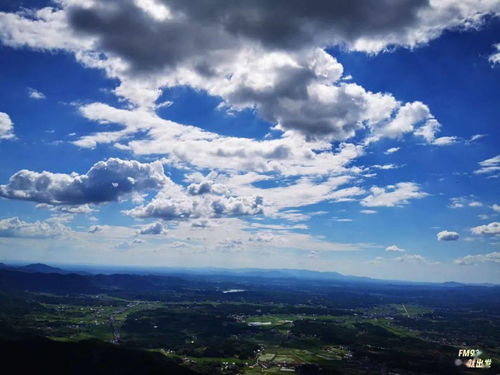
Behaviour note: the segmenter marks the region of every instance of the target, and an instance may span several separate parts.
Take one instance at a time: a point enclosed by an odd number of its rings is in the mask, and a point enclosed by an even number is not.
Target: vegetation
[[[7,362],[17,365],[18,373],[87,374],[191,374],[274,374],[288,372],[303,374],[366,374],[386,372],[424,374],[472,374],[478,371],[454,364],[460,348],[482,349],[482,357],[492,359],[491,373],[499,372],[500,354],[500,288],[433,285],[389,285],[364,282],[343,282],[237,276],[162,276],[45,274],[1,270],[0,275],[0,343]]]

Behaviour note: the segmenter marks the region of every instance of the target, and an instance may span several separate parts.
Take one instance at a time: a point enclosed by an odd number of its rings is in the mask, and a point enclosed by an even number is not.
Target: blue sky
[[[345,7],[339,3],[318,1],[305,13],[295,0],[286,6],[252,0],[229,6],[221,1],[184,3],[174,0],[108,0],[103,2],[51,1],[7,2],[0,7],[0,257],[2,261],[152,266],[303,268],[383,278],[433,281],[500,282],[499,116],[500,58],[500,7],[496,1],[404,1],[397,9],[391,1],[375,2],[376,13],[365,12],[370,2],[356,1]]]

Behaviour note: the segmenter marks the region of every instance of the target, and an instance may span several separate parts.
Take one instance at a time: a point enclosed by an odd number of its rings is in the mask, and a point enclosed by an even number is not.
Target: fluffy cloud
[[[478,27],[487,15],[498,14],[500,7],[494,0],[462,1],[459,5],[449,0],[428,2],[424,0],[383,1],[318,1],[305,8],[299,0],[257,1],[245,1],[233,4],[218,0],[186,2],[177,0],[155,0],[143,1],[127,0],[85,1],[66,0],[59,2],[59,8],[48,7],[18,14],[0,12],[0,39],[8,46],[71,51],[82,64],[106,70],[107,76],[121,80],[114,93],[141,107],[159,108],[155,102],[164,87],[188,85],[223,99],[223,107],[235,110],[254,108],[261,117],[276,125],[275,129],[292,130],[311,138],[343,140],[367,129],[373,133],[369,139],[394,138],[413,131],[434,144],[449,144],[454,137],[434,138],[440,126],[423,102],[399,103],[389,94],[372,93],[355,84],[341,81],[343,67],[322,49],[328,46],[341,45],[352,50],[378,52],[390,46],[414,47],[438,37],[445,29]],[[113,134],[107,133],[93,139],[94,143],[112,138]],[[84,138],[79,144],[92,144],[92,139]]]
[[[164,234],[168,233],[166,228],[163,224],[159,222],[154,223],[143,226],[138,230],[138,234],[147,235],[157,235]]]
[[[276,125],[275,129],[298,132],[310,139],[346,140],[358,132],[367,130],[374,133],[369,139],[378,139],[385,136],[395,138],[413,131],[431,143],[440,126],[423,102],[399,103],[390,94],[372,93],[355,84],[340,80],[344,68],[322,49],[327,46],[342,45],[355,50],[378,52],[392,45],[413,47],[439,36],[443,30],[459,26],[472,27],[479,25],[483,17],[499,10],[492,0],[462,2],[460,8],[448,1],[434,2],[405,0],[396,4],[388,0],[352,1],[348,6],[342,1],[319,1],[305,9],[299,1],[277,1],[272,4],[262,1],[247,1],[236,6],[222,1],[198,1],[187,3],[174,0],[133,1],[127,0],[88,1],[84,4],[71,0],[61,2],[62,9],[46,8],[32,12],[28,18],[20,14],[0,13],[1,20],[0,37],[6,45],[48,49],[61,49],[73,52],[78,60],[86,65],[104,69],[109,76],[121,81],[114,93],[141,107],[158,108],[155,102],[164,87],[187,85],[224,99],[221,107],[233,110],[252,108],[263,118]],[[81,139],[80,145],[113,138],[109,132],[98,137]],[[442,137],[438,144],[448,143],[453,137]],[[369,10],[372,6],[377,8],[376,17]]]
[[[500,213],[500,205],[497,204],[493,204],[491,207],[495,212]]]
[[[449,231],[445,230],[438,233],[437,234],[437,240],[442,241],[455,241],[459,239],[459,235],[457,232]]]
[[[60,221],[37,221],[30,223],[23,221],[16,217],[0,220],[0,237],[11,237],[34,238],[52,238],[67,235],[71,233],[71,229],[65,226]]]
[[[468,255],[462,258],[455,259],[454,263],[461,265],[472,265],[480,263],[500,263],[500,252],[491,252],[491,253],[472,255]]]
[[[385,251],[390,252],[405,252],[405,250],[395,245],[391,245],[391,246],[386,247]]]
[[[164,174],[163,167],[160,162],[146,163],[111,158],[105,161],[101,161],[92,166],[86,174],[80,175],[75,173],[69,174],[54,173],[45,171],[41,173],[27,170],[20,170],[10,177],[8,185],[0,185],[0,196],[11,199],[27,200],[54,205],[77,205],[115,201],[126,195],[150,189],[158,189],[167,183],[172,182]]]
[[[500,170],[500,155],[497,155],[497,156],[487,159],[483,161],[479,162],[480,168],[474,171],[475,174],[488,174],[491,176],[495,176],[499,175],[497,174]]]
[[[449,207],[454,209],[466,207],[482,207],[483,205],[482,203],[474,199],[477,199],[472,195],[468,196],[451,198]]]
[[[14,125],[8,114],[1,112],[0,113],[0,140],[5,139],[10,139],[15,138],[14,132],[13,131],[13,127]]]
[[[219,195],[228,194],[228,189],[225,185],[216,183],[212,180],[207,179],[200,182],[191,184],[187,187],[187,191],[192,195],[200,195],[210,193]]]
[[[348,166],[352,161],[363,154],[363,147],[347,143],[341,143],[337,148],[333,148],[331,143],[323,141],[308,142],[302,137],[295,134],[286,134],[282,138],[260,141],[244,138],[226,137],[192,126],[188,126],[162,119],[150,111],[138,109],[133,110],[119,109],[98,103],[94,103],[81,108],[82,114],[90,120],[102,123],[115,123],[123,125],[122,130],[92,134],[81,138],[74,143],[81,147],[94,147],[98,143],[110,143],[121,149],[129,150],[140,155],[166,155],[170,163],[183,165],[188,164],[203,168],[230,170],[246,170],[258,172],[278,172],[284,175],[341,173],[348,171],[357,172]],[[143,139],[130,141],[130,136],[136,133],[148,134]],[[124,145],[121,141],[129,142]]]
[[[417,184],[410,182],[402,182],[394,185],[389,185],[385,187],[379,187],[375,186],[370,189],[370,195],[369,195],[361,200],[361,205],[369,207],[392,207],[407,204],[412,199],[420,199],[425,197],[429,194],[422,192]]]
[[[496,236],[500,235],[500,222],[491,222],[490,224],[478,226],[471,228],[472,233],[477,234],[475,235],[492,236]]]
[[[157,197],[147,204],[124,212],[136,218],[160,218],[166,220],[175,220],[193,218],[209,218],[227,216],[236,216],[255,215],[263,213],[263,203],[262,198],[257,196],[249,197],[236,197],[232,196],[216,197],[209,195],[205,195],[201,197],[193,197],[185,196],[173,197],[169,192],[160,192]]]
[[[32,88],[28,88],[28,94],[31,99],[40,100],[44,99],[47,97],[43,93],[37,90]]]
[[[36,205],[36,208],[44,209],[48,209],[52,211],[63,212],[61,213],[72,214],[89,214],[96,211],[96,210],[90,207],[91,206],[87,204],[79,205],[64,205],[54,206],[49,204],[41,203]]]
[[[495,52],[489,56],[489,61],[493,64],[495,64],[500,63],[500,43],[493,45],[494,49],[495,47],[496,52]]]
[[[418,125],[418,129],[416,129],[415,134],[424,138],[427,142],[432,143],[441,126],[437,120],[432,115],[428,107],[424,103],[418,102],[408,103],[399,109],[394,118],[387,122],[383,123],[379,126],[375,126],[373,132],[373,136],[367,140],[370,142],[384,137],[391,138],[399,138],[405,134],[413,131]]]
[[[109,0],[95,3],[91,6],[71,8],[70,21],[73,28],[85,34],[95,36],[100,46],[128,61],[133,69],[140,70],[159,68],[166,65],[174,67],[197,54],[201,55],[230,48],[237,38],[256,42],[270,49],[299,49],[312,44],[317,45],[343,44],[352,49],[374,52],[394,44],[412,47],[438,37],[444,29],[460,26],[471,27],[478,25],[485,14],[499,11],[498,3],[493,0],[463,1],[459,4],[449,0],[428,2],[423,0],[405,0],[395,3],[388,0],[353,0],[347,4],[340,0],[315,2],[306,8],[300,0],[278,0],[271,3],[263,0],[245,1],[234,4],[221,1],[199,1],[185,2],[180,0],[148,1]],[[132,38],[139,38],[135,44],[127,42]],[[124,24],[130,25],[125,29],[119,27]],[[187,22],[178,22],[182,16]],[[173,35],[166,41],[164,35]]]

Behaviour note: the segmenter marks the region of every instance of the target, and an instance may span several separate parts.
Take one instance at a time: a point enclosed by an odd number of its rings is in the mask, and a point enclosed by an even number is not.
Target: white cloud
[[[493,211],[498,212],[496,213],[500,213],[500,205],[496,204],[493,204],[491,207]]]
[[[347,165],[363,153],[363,147],[343,142],[335,150],[330,143],[322,141],[308,142],[301,136],[294,134],[287,134],[282,138],[260,141],[244,138],[226,137],[192,126],[188,126],[161,119],[152,112],[138,109],[133,110],[119,109],[100,103],[94,103],[80,108],[83,115],[90,120],[102,123],[117,123],[123,126],[122,130],[98,133],[80,138],[75,144],[82,147],[94,147],[98,143],[110,143],[121,149],[129,150],[139,155],[166,155],[169,162],[175,165],[188,164],[203,168],[231,170],[243,170],[259,172],[278,172],[284,175],[321,174],[342,173],[350,170],[357,171]],[[145,139],[129,141],[130,136],[139,132],[149,135]],[[117,143],[125,140],[127,144]]]
[[[498,174],[496,173],[500,171],[500,155],[497,155],[497,156],[487,159],[483,161],[479,162],[480,168],[474,171],[475,174],[493,174],[493,172],[496,176]]]
[[[0,12],[0,38],[5,45],[13,47],[28,47],[39,50],[67,50],[75,53],[86,50],[90,50],[92,45],[91,38],[79,36],[73,33],[67,23],[67,15],[65,11],[50,7],[47,7],[36,10],[27,10],[23,12],[13,13]]]
[[[361,200],[361,205],[369,207],[391,207],[398,206],[409,203],[409,200],[414,199],[420,199],[429,195],[421,191],[419,186],[417,184],[410,182],[401,182],[394,185],[389,185],[385,187],[381,187],[373,186],[370,190],[370,194]]]
[[[142,226],[138,231],[138,234],[147,235],[156,235],[165,234],[167,233],[167,229],[163,224],[159,222],[155,222],[147,225]]]
[[[432,115],[428,107],[424,103],[416,101],[412,103],[407,103],[401,107],[392,120],[373,126],[373,135],[368,140],[368,142],[375,141],[383,137],[392,138],[399,138],[406,134],[414,131],[415,135],[424,137],[428,143],[432,143],[436,133],[440,130],[440,125]]]
[[[93,212],[98,211],[97,210],[90,207],[91,206],[87,204],[79,205],[63,205],[55,206],[48,204],[44,203],[40,203],[35,206],[36,208],[45,209],[50,209],[48,210],[72,214],[89,214]]]
[[[432,142],[433,145],[440,146],[452,145],[453,144],[458,143],[459,139],[458,137],[454,136],[442,136],[444,137],[435,138]]]
[[[24,221],[16,217],[5,219],[0,219],[0,237],[10,237],[33,238],[51,238],[68,235],[72,232],[71,229],[62,224],[61,221],[54,220],[50,221],[37,221],[30,223]]]
[[[183,196],[175,197],[170,192],[162,191],[148,204],[125,211],[126,214],[137,218],[157,218],[167,220],[175,220],[193,218],[209,218],[225,216],[241,216],[263,214],[262,198],[257,196],[245,197],[226,196],[222,197],[217,197],[210,195],[205,195],[197,197]]]
[[[28,94],[31,99],[40,100],[44,99],[46,98],[45,94],[40,91],[37,90],[32,88],[28,88]]]
[[[254,251],[261,251],[264,243],[268,251],[291,249],[309,251],[357,251],[375,246],[373,244],[357,243],[338,243],[327,240],[320,236],[315,236],[308,233],[299,233],[295,225],[275,227],[269,224],[265,224],[261,227],[258,223],[248,223],[240,218],[231,217],[229,218],[214,218],[209,221],[211,226],[209,230],[193,226],[191,220],[177,221],[174,227],[169,229],[169,237],[177,241],[189,242],[191,246],[209,251],[215,251],[229,248],[243,252],[247,258]]]
[[[387,247],[386,246],[385,251],[390,252],[405,252],[405,250],[401,248],[400,248],[396,245],[392,245]]]
[[[62,9],[44,8],[25,17],[21,14],[1,13],[0,37],[6,45],[46,49],[61,49],[70,51],[85,65],[104,69],[109,77],[120,79],[120,85],[114,93],[143,108],[158,108],[156,101],[163,87],[187,85],[224,99],[223,107],[233,110],[255,108],[259,116],[277,125],[276,129],[299,132],[310,138],[343,140],[369,128],[376,139],[386,136],[393,138],[412,131],[418,125],[417,133],[432,141],[439,125],[423,102],[399,103],[390,94],[372,93],[355,84],[341,80],[343,68],[335,59],[321,49],[327,45],[340,45],[369,52],[380,51],[392,44],[414,47],[436,37],[446,28],[460,25],[470,27],[480,24],[482,17],[496,10],[491,3],[462,5],[459,9],[452,4],[427,4],[423,1],[408,1],[395,7],[392,1],[377,2],[377,7],[389,11],[377,13],[388,22],[374,22],[373,17],[365,17],[365,2],[351,3],[347,9],[320,2],[308,8],[307,15],[296,3],[286,3],[287,17],[281,17],[282,33],[276,33],[275,26],[268,23],[274,18],[274,8],[259,2],[249,3],[243,7],[257,18],[249,18],[244,22],[250,29],[240,27],[241,8],[213,1],[205,16],[198,10],[207,4],[190,5],[169,1],[168,6],[151,1],[121,1],[118,7],[114,2],[88,2],[85,6],[73,1],[61,2]],[[110,132],[78,141],[81,146],[113,138]],[[119,30],[123,38],[116,38],[115,24],[128,24],[129,28]],[[155,14],[166,13],[166,17],[152,18],[150,9],[156,9]],[[215,8],[225,17],[211,18]],[[371,26],[364,31],[359,19]],[[344,19],[353,19],[354,30]],[[388,31],[392,28],[399,30],[394,34]]]
[[[0,112],[0,140],[5,139],[11,139],[15,138],[15,136],[13,130],[14,125],[9,115],[3,112]]]
[[[484,205],[481,202],[477,201],[473,201],[468,203],[469,207],[481,207]]]
[[[378,212],[374,210],[361,210],[360,212],[364,214],[370,215],[371,214],[375,214]]]
[[[489,57],[489,61],[493,64],[495,64],[500,63],[500,43],[498,43],[493,46],[496,50],[496,52],[492,53]]]
[[[455,241],[459,239],[459,234],[456,232],[444,230],[438,233],[437,234],[437,240],[442,241]]]
[[[455,265],[456,264],[463,265],[472,265],[482,263],[496,263],[496,264],[500,263],[500,252],[491,252],[491,253],[471,255],[468,255],[462,258],[458,258],[454,260]]]
[[[164,173],[161,162],[144,163],[111,158],[105,161],[101,161],[93,165],[86,174],[80,175],[75,173],[69,174],[46,172],[36,172],[22,169],[11,176],[7,185],[0,185],[0,196],[11,199],[28,200],[53,205],[81,205],[91,203],[99,203],[115,201],[122,197],[140,191],[160,188],[164,185],[172,182]]]
[[[427,142],[432,144],[435,140],[435,136],[438,131],[440,130],[441,126],[435,119],[431,118],[422,126],[415,132],[415,134],[424,138]]]
[[[454,209],[467,207],[478,208],[476,207],[481,207],[484,205],[479,201],[477,201],[475,197],[472,195],[468,196],[451,198],[449,207]]]
[[[393,164],[386,164],[382,165],[378,164],[376,164],[371,167],[373,168],[383,170],[387,170],[396,169],[400,167],[400,166]]]
[[[394,147],[387,149],[385,152],[385,154],[391,154],[396,152],[400,150],[400,147]]]
[[[472,136],[471,135],[469,142],[474,142],[487,136],[487,134],[476,134]]]
[[[471,228],[472,233],[477,234],[475,235],[492,236],[496,236],[500,235],[500,222],[492,222],[486,225],[482,225]]]

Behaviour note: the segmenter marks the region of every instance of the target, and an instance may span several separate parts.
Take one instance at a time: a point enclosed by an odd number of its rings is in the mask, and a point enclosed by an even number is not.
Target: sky
[[[500,283],[500,127],[500,3],[495,0],[328,0],[304,1],[144,0],[10,0],[0,3],[0,260],[5,262],[166,267],[285,268],[318,270],[385,279]]]

